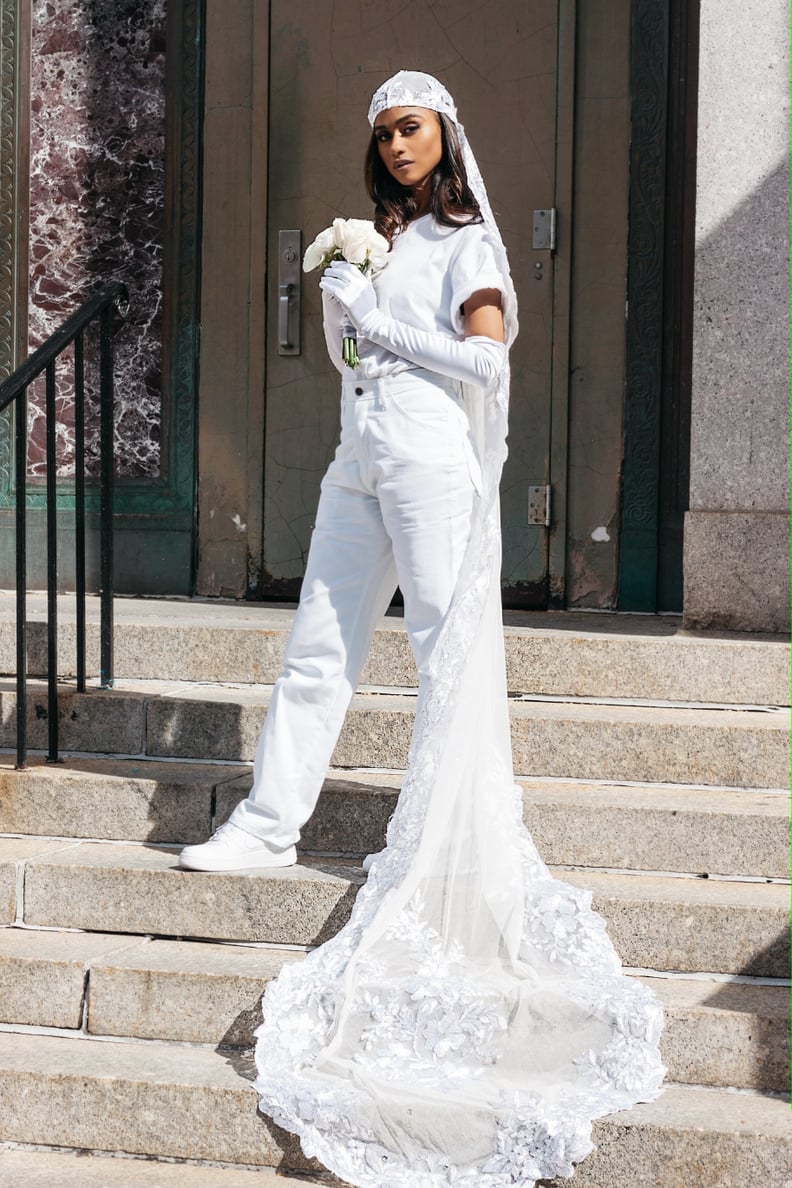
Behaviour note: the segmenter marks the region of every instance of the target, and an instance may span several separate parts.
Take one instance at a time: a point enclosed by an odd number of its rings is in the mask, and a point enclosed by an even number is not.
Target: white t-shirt
[[[464,338],[461,306],[475,292],[482,289],[502,289],[502,282],[493,250],[486,240],[486,230],[482,224],[468,224],[458,227],[449,227],[436,223],[432,215],[427,214],[411,222],[393,241],[387,264],[372,280],[380,310],[395,320],[456,339]],[[366,378],[375,378],[413,369],[416,365],[359,336],[358,341],[359,366],[356,372]]]

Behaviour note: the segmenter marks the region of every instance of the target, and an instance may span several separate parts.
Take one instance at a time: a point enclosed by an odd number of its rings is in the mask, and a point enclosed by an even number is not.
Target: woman
[[[449,93],[431,75],[401,71],[378,90],[371,103],[367,178],[378,228],[392,243],[388,264],[372,283],[350,264],[332,264],[323,278],[327,347],[340,368],[342,323],[357,327],[360,365],[343,373],[341,445],[325,478],[301,601],[259,748],[252,793],[210,842],[183,851],[183,866],[214,870],[291,864],[294,842],[313,805],[377,618],[386,606],[397,578],[404,595],[405,621],[419,671],[419,695],[408,769],[383,853],[375,857],[346,927],[303,962],[287,966],[265,994],[257,1051],[261,1109],[300,1137],[305,1151],[360,1188],[499,1188],[569,1174],[590,1149],[591,1119],[657,1096],[664,1072],[657,1053],[660,1007],[644,985],[626,978],[588,894],[551,878],[522,824],[520,790],[513,784],[501,622],[498,484],[505,455],[508,366],[506,352],[516,332],[516,304],[505,252],[478,169]]]

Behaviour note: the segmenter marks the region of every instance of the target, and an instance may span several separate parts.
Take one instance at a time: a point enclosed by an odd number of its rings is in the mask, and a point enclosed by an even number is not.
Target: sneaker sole
[[[185,859],[180,855],[178,864],[180,869],[204,873],[222,873],[238,871],[252,871],[283,868],[296,864],[296,849],[292,847],[277,855],[267,853],[259,856],[247,855],[245,863],[229,858],[224,860],[218,859],[195,860]]]

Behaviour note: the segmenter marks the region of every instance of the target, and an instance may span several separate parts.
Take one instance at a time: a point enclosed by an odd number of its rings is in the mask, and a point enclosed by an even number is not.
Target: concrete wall
[[[783,631],[789,624],[788,541],[788,237],[788,6],[785,0],[702,0],[700,69],[690,512],[685,519],[685,626],[767,631]]]

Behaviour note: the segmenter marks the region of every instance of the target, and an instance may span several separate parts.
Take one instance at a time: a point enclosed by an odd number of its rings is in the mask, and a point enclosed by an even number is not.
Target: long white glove
[[[375,291],[369,279],[356,266],[337,260],[326,270],[319,283],[323,292],[331,294],[348,311],[350,319],[366,338],[421,367],[477,386],[486,387],[496,380],[504,364],[507,354],[505,345],[485,336],[471,336],[461,341],[447,336],[420,329],[388,317],[377,308]]]
[[[328,292],[322,291],[323,325],[325,340],[329,357],[336,369],[343,375],[344,371],[343,354],[343,324],[349,320],[344,307]]]

